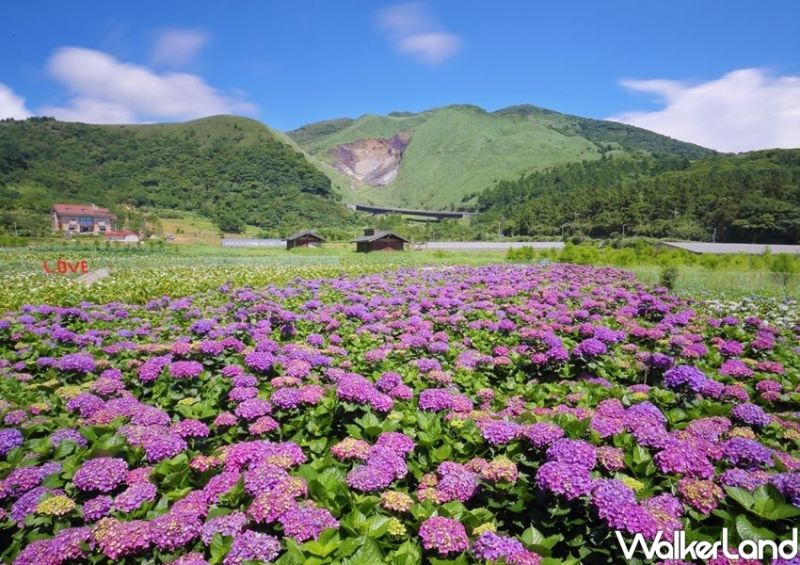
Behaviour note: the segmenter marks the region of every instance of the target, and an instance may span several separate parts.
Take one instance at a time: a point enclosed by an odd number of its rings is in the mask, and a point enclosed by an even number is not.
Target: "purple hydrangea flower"
[[[601,340],[594,338],[589,338],[580,342],[573,350],[573,354],[578,357],[587,358],[591,358],[603,355],[608,351],[607,345]]]
[[[23,443],[23,436],[21,432],[14,428],[8,428],[0,430],[0,456],[4,456],[13,449],[22,445]]]
[[[732,410],[731,413],[734,419],[749,425],[756,427],[762,427],[768,425],[771,420],[769,415],[760,407],[751,403],[744,403],[735,406]]]
[[[312,503],[307,503],[302,505],[298,505],[281,515],[279,520],[284,530],[284,534],[299,542],[303,542],[312,539],[317,539],[324,529],[339,528],[339,523],[327,509],[317,507]]]
[[[700,392],[706,380],[705,374],[694,366],[688,365],[681,365],[668,369],[664,374],[664,386],[670,389],[677,390],[684,387],[694,392]]]
[[[435,516],[426,520],[421,524],[419,532],[423,547],[427,550],[434,551],[439,555],[445,557],[468,550],[469,542],[464,526],[459,522],[449,518],[439,516]]]
[[[583,465],[551,461],[543,464],[536,473],[536,480],[539,487],[546,491],[563,496],[568,500],[573,500],[589,493],[592,485],[592,480],[589,469]]]
[[[87,373],[92,373],[95,369],[95,360],[90,354],[84,353],[76,353],[63,356],[59,361],[59,369],[64,372]]]
[[[240,565],[245,562],[254,561],[259,561],[267,563],[275,561],[281,550],[281,545],[278,539],[271,535],[250,530],[247,530],[234,536],[233,542],[230,550],[223,560],[223,565]]]
[[[176,379],[191,379],[196,378],[203,372],[203,365],[196,361],[179,361],[169,364],[169,372],[172,377]]]
[[[77,488],[83,491],[94,491],[104,493],[110,492],[125,481],[128,471],[128,464],[123,460],[118,458],[104,457],[97,458],[86,460],[76,472],[73,478],[73,482]]]

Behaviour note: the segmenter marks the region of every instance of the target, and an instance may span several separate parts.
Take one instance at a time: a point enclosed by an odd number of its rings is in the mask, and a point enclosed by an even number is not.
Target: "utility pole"
[[[715,243],[716,239],[717,231],[717,227],[714,227],[712,235],[712,243]]]
[[[626,224],[623,223],[622,226],[622,237],[624,240],[625,236]]]
[[[17,226],[16,222],[14,222],[14,231],[15,237],[18,237],[18,233]]]

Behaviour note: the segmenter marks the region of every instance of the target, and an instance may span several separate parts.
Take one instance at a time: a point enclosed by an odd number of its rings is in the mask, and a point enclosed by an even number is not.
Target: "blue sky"
[[[718,148],[735,151],[765,146],[800,146],[800,1],[627,0],[623,1],[485,1],[369,2],[364,0],[236,1],[85,1],[53,2],[12,0],[4,6],[4,23],[0,37],[0,116],[47,115],[90,122],[173,121],[220,112],[247,114],[283,131],[320,119],[404,110],[416,111],[454,103],[472,103],[491,110],[514,104],[528,103],[583,116],[617,119]]]

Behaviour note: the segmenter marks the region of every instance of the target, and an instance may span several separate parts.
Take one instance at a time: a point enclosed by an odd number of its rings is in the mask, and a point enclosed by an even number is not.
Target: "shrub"
[[[664,287],[671,290],[675,287],[679,274],[678,268],[674,266],[666,266],[661,269],[659,277],[659,284]]]

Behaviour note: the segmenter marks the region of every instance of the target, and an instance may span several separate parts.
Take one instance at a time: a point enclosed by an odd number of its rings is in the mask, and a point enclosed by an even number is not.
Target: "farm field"
[[[83,302],[103,303],[115,300],[140,304],[165,295],[176,297],[217,288],[221,284],[261,286],[272,283],[280,284],[296,276],[310,278],[343,274],[362,274],[391,270],[402,266],[479,265],[503,263],[560,262],[621,267],[635,273],[640,280],[651,285],[659,284],[663,264],[675,266],[679,272],[673,289],[676,293],[702,299],[760,297],[767,299],[796,301],[800,296],[800,276],[797,272],[776,274],[768,270],[767,260],[760,256],[743,257],[695,256],[684,253],[634,253],[629,250],[603,250],[571,246],[559,251],[547,249],[525,253],[525,249],[506,252],[487,250],[432,250],[382,254],[356,254],[349,243],[329,244],[319,249],[296,249],[288,252],[281,248],[225,248],[204,244],[129,247],[94,246],[90,244],[68,245],[61,244],[40,244],[32,248],[0,248],[0,312],[27,304],[77,305]],[[88,287],[77,282],[75,276],[47,275],[42,263],[54,264],[59,258],[72,263],[85,259],[90,270],[109,269],[110,276]],[[800,264],[793,258],[788,266],[797,269]]]
[[[7,302],[0,317],[0,518],[4,563],[112,562],[243,563],[254,559],[282,563],[610,563],[622,561],[615,530],[628,539],[684,530],[688,541],[717,541],[725,527],[732,541],[788,539],[800,513],[798,308],[789,299],[716,297],[702,303],[646,285],[624,270],[565,264],[498,264],[498,256],[470,256],[475,265],[447,265],[465,257],[406,254],[357,256],[237,252],[203,259],[190,254],[139,257],[99,252],[122,276],[85,288],[65,279],[38,290],[29,278],[41,253],[25,251],[10,258],[0,278],[6,288],[30,286],[27,302]],[[641,553],[628,563],[650,562]]]

